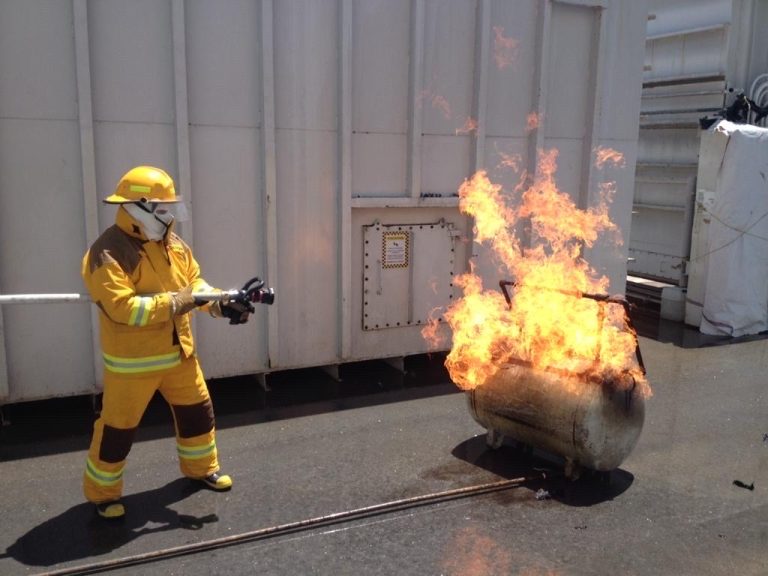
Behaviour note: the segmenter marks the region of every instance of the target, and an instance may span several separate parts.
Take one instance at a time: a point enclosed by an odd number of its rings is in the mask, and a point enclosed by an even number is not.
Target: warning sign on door
[[[382,237],[382,268],[406,268],[409,264],[409,233],[402,231],[384,231]]]

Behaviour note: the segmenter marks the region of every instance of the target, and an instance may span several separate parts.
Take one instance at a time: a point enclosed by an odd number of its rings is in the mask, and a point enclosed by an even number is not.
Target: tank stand
[[[576,462],[572,459],[566,458],[564,471],[564,475],[566,479],[573,481],[577,480],[581,475],[582,471],[582,467]]]
[[[504,440],[504,435],[496,430],[488,429],[486,437],[486,442],[487,446],[494,450],[500,448]]]

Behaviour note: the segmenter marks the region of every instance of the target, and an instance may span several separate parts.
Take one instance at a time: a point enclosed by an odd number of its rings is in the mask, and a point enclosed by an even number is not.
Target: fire
[[[510,304],[496,287],[484,287],[481,278],[472,271],[455,278],[464,295],[449,306],[443,316],[452,330],[453,344],[445,363],[453,380],[460,388],[468,390],[480,385],[507,363],[523,363],[538,369],[559,371],[619,382],[628,381],[628,374],[647,392],[647,383],[635,359],[636,345],[635,334],[629,330],[623,305],[586,298],[582,294],[606,294],[609,279],[597,274],[583,258],[583,249],[592,247],[600,235],[617,232],[608,215],[609,194],[603,194],[598,205],[588,210],[580,210],[568,195],[558,190],[555,181],[557,150],[539,151],[539,169],[530,186],[519,185],[515,192],[518,197],[511,208],[506,202],[501,187],[490,181],[485,171],[479,171],[459,188],[460,210],[474,218],[474,239],[491,247],[503,275],[515,281]],[[531,239],[524,245],[514,232],[521,222],[529,224]],[[435,334],[433,325],[424,335]]]
[[[535,130],[539,127],[540,123],[540,117],[536,112],[532,112],[527,115],[526,120],[526,128],[527,134]]]
[[[428,87],[420,92],[417,98],[417,103],[420,107],[424,100],[427,100],[433,108],[439,111],[447,119],[451,119],[452,115],[450,105],[447,99],[443,96],[435,92]]]
[[[496,64],[499,69],[503,69],[511,65],[516,60],[519,43],[520,42],[512,38],[504,36],[504,31],[503,27],[493,26],[494,36],[494,57]]]
[[[456,135],[468,134],[477,130],[477,121],[471,117],[467,117],[463,125],[455,131]]]
[[[597,168],[602,168],[608,162],[621,167],[625,165],[624,157],[622,153],[613,149],[605,147],[598,147],[595,151],[595,164]]]
[[[520,168],[522,164],[522,156],[519,154],[508,154],[498,149],[499,148],[495,146],[496,152],[500,157],[501,159],[496,168],[503,167],[508,168],[515,172],[519,172]]]

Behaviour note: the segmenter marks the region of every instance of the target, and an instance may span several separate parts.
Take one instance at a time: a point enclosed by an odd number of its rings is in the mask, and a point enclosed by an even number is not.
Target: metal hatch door
[[[456,232],[452,224],[441,220],[435,223],[417,224],[375,224],[363,226],[364,257],[363,292],[363,329],[368,331],[425,324],[429,319],[442,320],[442,312],[453,297],[454,243]]]

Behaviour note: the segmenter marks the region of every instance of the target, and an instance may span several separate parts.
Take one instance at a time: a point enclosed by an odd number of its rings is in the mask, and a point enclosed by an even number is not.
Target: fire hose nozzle
[[[251,303],[260,303],[268,305],[273,305],[275,298],[275,292],[273,288],[264,289],[264,281],[258,277],[254,277],[247,281],[239,292],[238,298],[235,301],[248,305]]]
[[[259,289],[255,294],[255,298],[251,301],[257,302],[268,305],[273,305],[275,298],[275,292],[273,288],[265,289]]]
[[[264,288],[264,283],[259,277],[255,277],[246,282],[241,290],[229,290],[218,292],[193,292],[193,298],[201,303],[218,301],[223,303],[232,302],[237,302],[243,305],[251,312],[255,311],[252,303],[259,303],[267,305],[272,305],[275,300],[275,292],[274,288]]]

